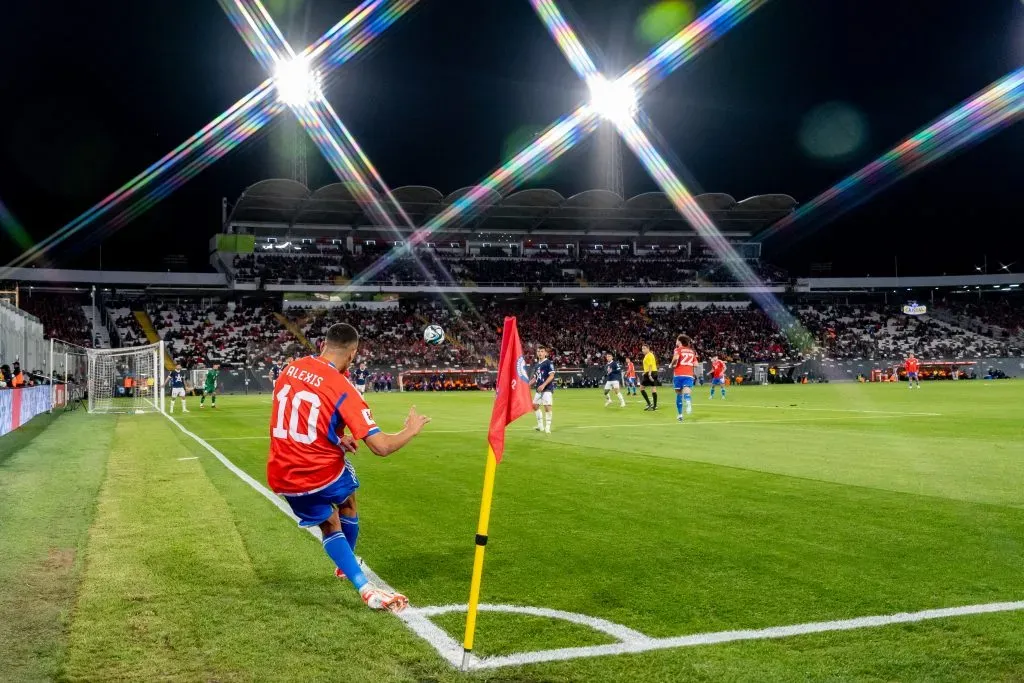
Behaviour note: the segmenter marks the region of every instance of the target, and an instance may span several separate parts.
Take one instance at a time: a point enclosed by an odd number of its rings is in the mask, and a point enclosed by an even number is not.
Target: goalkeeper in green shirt
[[[211,395],[211,407],[216,409],[216,400],[217,382],[219,375],[220,363],[215,363],[212,368],[207,371],[204,382],[204,386],[202,395],[200,399],[200,408],[204,408],[204,402],[207,395]]]

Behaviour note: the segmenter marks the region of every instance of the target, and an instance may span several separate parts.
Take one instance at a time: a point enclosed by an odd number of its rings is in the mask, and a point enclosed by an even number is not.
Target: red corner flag
[[[498,365],[497,390],[488,435],[488,441],[495,455],[495,461],[500,462],[503,455],[506,426],[520,417],[532,411],[532,404],[527,373],[515,317],[505,317]]]

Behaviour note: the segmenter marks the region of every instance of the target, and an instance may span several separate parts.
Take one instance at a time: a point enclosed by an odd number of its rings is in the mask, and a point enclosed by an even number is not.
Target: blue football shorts
[[[694,385],[694,380],[693,376],[677,375],[673,377],[673,383],[674,389],[679,390],[686,388],[692,388]]]
[[[321,490],[312,493],[295,495],[284,495],[284,497],[299,520],[299,527],[310,527],[317,526],[331,517],[334,509],[334,505],[343,503],[358,489],[359,483],[354,470],[350,461],[346,461],[345,467],[339,478]]]
[[[716,377],[717,378],[712,378],[711,383],[713,385],[724,385],[724,378],[720,378]]]
[[[916,372],[909,372],[911,373],[907,373],[908,380],[909,379],[913,379],[917,380],[918,378],[918,373]]]

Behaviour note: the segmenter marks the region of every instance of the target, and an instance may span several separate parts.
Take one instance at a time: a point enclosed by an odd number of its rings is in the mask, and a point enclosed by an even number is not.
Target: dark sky
[[[905,0],[773,0],[644,99],[646,110],[699,191],[727,192],[738,198],[779,191],[805,201],[959,102],[1024,62],[1024,5],[1018,0],[968,2]],[[70,2],[6,2],[0,37],[0,199],[37,241],[72,219],[186,138],[262,80],[263,75],[215,0]],[[430,184],[445,192],[473,183],[500,163],[506,139],[522,126],[542,127],[567,111],[586,94],[525,0],[425,0],[341,72],[328,97],[391,185]],[[792,235],[768,244],[766,257],[803,275],[812,262],[830,262],[842,274],[889,274],[898,255],[901,275],[966,272],[983,259],[1013,261],[1024,270],[1024,231],[1020,208],[1024,192],[1024,129],[1023,123],[903,182],[846,216],[798,240]],[[290,172],[283,152],[288,126],[282,124],[224,159],[104,243],[104,268],[156,266],[167,253],[185,253],[194,268],[203,268],[208,238],[219,229],[220,197],[234,200],[249,183]],[[565,0],[564,5],[612,73],[631,64],[648,50],[635,34],[636,21],[649,2],[626,0]],[[864,117],[863,142],[842,159],[815,159],[801,146],[799,132],[811,110],[837,100]],[[326,0],[277,0],[268,4],[297,48],[320,34],[356,3]],[[598,185],[596,146],[585,145],[566,156],[540,184],[571,194]],[[657,189],[626,152],[626,195]],[[100,253],[95,248],[56,252],[60,264],[97,266]],[[310,148],[310,185],[330,183],[330,170]],[[4,255],[19,253],[10,241],[0,238]]]

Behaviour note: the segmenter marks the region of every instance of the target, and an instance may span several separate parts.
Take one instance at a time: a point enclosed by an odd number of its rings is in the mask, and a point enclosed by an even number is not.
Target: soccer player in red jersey
[[[629,395],[636,396],[638,382],[634,364],[630,357],[626,357],[626,370],[625,374],[626,382],[627,396]]]
[[[912,352],[910,353],[905,361],[905,369],[909,388],[913,389],[916,383],[916,388],[920,389],[919,370],[919,361]]]
[[[671,366],[673,370],[673,385],[676,392],[677,421],[682,422],[684,402],[686,407],[686,414],[692,414],[692,389],[695,377],[694,372],[695,367],[698,363],[698,357],[692,347],[693,342],[686,334],[678,335],[672,358]]]
[[[405,596],[383,590],[370,584],[362,571],[354,553],[359,527],[355,496],[359,483],[345,451],[354,451],[360,439],[376,455],[385,457],[404,447],[431,420],[411,408],[402,431],[389,435],[380,430],[361,394],[345,375],[357,352],[359,334],[351,325],[340,323],[329,328],[320,355],[303,357],[289,364],[275,383],[270,429],[271,441],[267,469],[268,482],[272,490],[283,496],[303,527],[320,527],[324,549],[338,569],[337,575],[350,579],[369,608],[399,612],[409,604]]]
[[[716,354],[711,361],[711,371],[712,377],[710,391],[710,399],[714,398],[716,386],[720,387],[721,397],[723,400],[726,398],[725,379],[726,363],[720,359]]]

